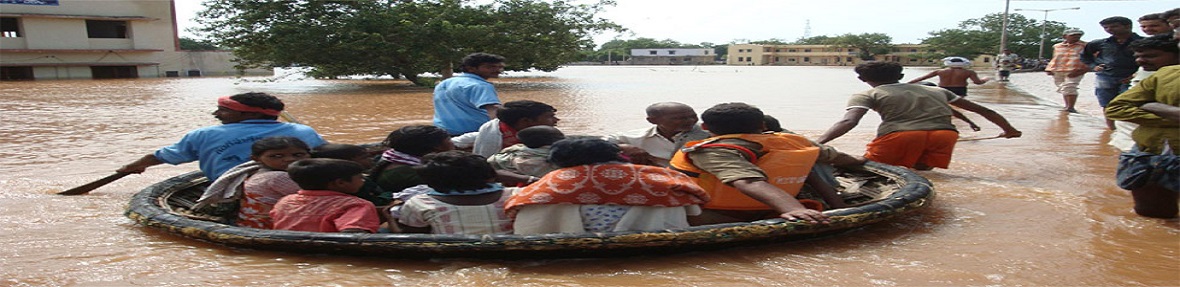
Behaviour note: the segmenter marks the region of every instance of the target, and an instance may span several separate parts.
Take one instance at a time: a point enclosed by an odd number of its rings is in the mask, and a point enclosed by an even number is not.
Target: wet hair
[[[338,159],[322,158],[311,158],[293,162],[287,167],[287,172],[290,177],[301,189],[308,190],[322,190],[327,188],[329,183],[340,179],[349,180],[356,175],[362,174],[363,168],[360,164],[350,161]]]
[[[786,130],[782,128],[780,121],[770,115],[764,115],[764,119],[765,127],[764,131],[777,132],[783,132]]]
[[[870,62],[857,65],[853,70],[859,75],[862,80],[876,82],[891,82],[899,80],[901,77],[903,68],[900,64],[892,62]],[[952,59],[949,61],[954,61],[958,59]]]
[[[527,100],[520,100],[516,101],[510,101],[503,104],[502,108],[497,113],[497,117],[501,122],[509,125],[513,125],[523,119],[530,118],[535,118],[549,112],[556,112],[555,108],[547,104],[535,101]]]
[[[1151,50],[1158,50],[1169,53],[1180,53],[1180,47],[1177,46],[1178,42],[1173,36],[1169,34],[1157,35],[1133,41],[1129,45],[1130,49],[1134,51]]]
[[[1163,13],[1150,13],[1152,14],[1148,14],[1144,15],[1137,19],[1139,21],[1166,21],[1166,18],[1163,17]]]
[[[765,120],[764,113],[759,109],[753,106],[743,103],[723,103],[714,106],[704,111],[701,115],[701,119],[711,133],[718,135],[750,133],[761,133]]]
[[[399,152],[420,157],[425,155],[433,151],[446,140],[450,140],[450,136],[444,129],[429,125],[413,125],[400,128],[390,133],[382,144]]]
[[[1120,16],[1115,16],[1113,17],[1109,17],[1104,19],[1099,22],[1100,25],[1117,24],[1122,24],[1120,25],[1128,26],[1132,25],[1132,21],[1128,18]]]
[[[238,94],[230,96],[231,99],[245,105],[259,108],[276,110],[281,111],[285,109],[285,104],[277,98],[269,94],[256,92],[249,92],[247,93]],[[277,116],[272,116],[262,115],[263,118],[273,119],[277,119]]]
[[[938,85],[932,82],[926,81],[922,81],[917,83],[918,84],[926,86],[936,87]]]
[[[552,145],[550,153],[548,157],[548,161],[561,168],[584,165],[612,162],[626,162],[620,156],[622,151],[616,144],[608,142],[600,138],[592,137],[576,137],[557,141]]]
[[[505,60],[505,58],[501,56],[493,54],[477,52],[478,53],[473,53],[466,56],[461,60],[461,66],[466,72],[466,69],[470,68],[474,69],[485,63],[503,63]]]
[[[565,138],[564,134],[556,128],[551,126],[539,125],[541,126],[534,126],[522,129],[517,133],[517,137],[521,143],[530,148],[539,148],[548,145]]]
[[[270,150],[283,149],[293,147],[300,148],[306,150],[310,150],[310,147],[304,142],[298,138],[287,136],[276,136],[272,137],[268,137],[257,140],[251,145],[251,155],[256,157],[261,155],[266,151]]]
[[[311,151],[311,156],[315,158],[330,158],[347,160],[351,160],[360,156],[367,155],[368,151],[364,147],[350,144],[334,144],[330,143],[319,146]]]
[[[429,154],[422,158],[422,164],[414,167],[414,169],[423,182],[436,191],[443,193],[466,190],[481,189],[487,187],[489,180],[496,178],[496,171],[483,156],[473,154],[469,152],[454,150]]]

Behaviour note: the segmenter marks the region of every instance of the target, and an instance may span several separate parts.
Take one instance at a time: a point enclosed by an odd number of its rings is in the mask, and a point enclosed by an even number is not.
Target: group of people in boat
[[[946,168],[958,135],[951,119],[951,104],[981,114],[1004,130],[1000,137],[1018,137],[1022,135],[1000,115],[941,88],[899,82],[902,68],[897,63],[871,62],[855,67],[860,79],[874,88],[851,97],[846,117],[822,135],[818,142],[782,129],[777,120],[748,103],[720,103],[698,114],[689,105],[673,102],[654,103],[645,110],[651,127],[604,136],[566,136],[557,126],[556,108],[530,99],[500,103],[486,80],[503,72],[503,58],[477,52],[464,60],[464,73],[440,83],[435,89],[435,125],[412,125],[393,130],[383,142],[379,157],[363,146],[327,143],[312,129],[304,125],[277,121],[285,106],[277,98],[260,92],[221,97],[214,115],[224,124],[188,132],[179,142],[122,167],[119,172],[138,173],[155,164],[199,161],[201,170],[212,182],[194,209],[214,204],[239,205],[235,225],[257,228],[325,232],[407,232],[449,234],[540,234],[674,229],[697,225],[777,218],[821,224],[829,221],[821,210],[848,206],[837,192],[832,167],[856,167],[870,160],[917,169]],[[870,108],[882,115],[882,124],[864,156],[848,155],[823,144],[848,132]],[[473,111],[484,118],[451,115]],[[464,108],[439,108],[461,102]]]

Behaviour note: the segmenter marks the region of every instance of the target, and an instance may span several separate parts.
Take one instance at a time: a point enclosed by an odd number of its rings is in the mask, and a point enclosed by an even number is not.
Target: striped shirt
[[[1053,57],[1047,65],[1045,69],[1047,71],[1071,71],[1080,69],[1083,70],[1089,70],[1088,66],[1081,61],[1081,54],[1087,43],[1083,41],[1079,41],[1072,44],[1066,43],[1064,42],[1053,45]]]

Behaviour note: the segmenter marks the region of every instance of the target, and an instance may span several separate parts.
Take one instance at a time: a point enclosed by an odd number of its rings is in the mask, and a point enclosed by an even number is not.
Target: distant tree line
[[[573,4],[568,0],[427,0],[305,1],[275,0],[206,0],[196,20],[201,26],[191,30],[206,40],[181,38],[181,49],[193,50],[231,49],[241,68],[306,67],[312,77],[329,78],[351,75],[384,75],[407,79],[419,85],[431,85],[434,79],[420,79],[421,74],[436,73],[446,77],[458,69],[456,62],[471,52],[495,53],[507,57],[507,70],[517,71],[530,70],[552,71],[569,62],[620,60],[630,55],[631,48],[710,48],[721,60],[727,56],[729,45],[740,43],[769,44],[819,44],[855,48],[863,59],[891,52],[894,47],[891,36],[881,33],[870,33],[817,36],[790,41],[775,39],[751,41],[737,40],[727,44],[702,43],[692,44],[648,38],[616,39],[595,47],[591,36],[608,31],[625,32],[625,28],[596,15],[606,7],[615,5],[615,0],[600,0],[587,4]],[[980,18],[963,21],[957,27],[934,31],[921,42],[943,52],[924,56],[932,58],[951,55],[969,57],[998,52],[1002,14],[990,14]],[[1018,54],[1029,56],[1036,54],[1042,23],[1046,28],[1048,42],[1058,38],[1067,27],[1058,22],[1041,23],[1018,14],[1009,14],[1009,46]]]

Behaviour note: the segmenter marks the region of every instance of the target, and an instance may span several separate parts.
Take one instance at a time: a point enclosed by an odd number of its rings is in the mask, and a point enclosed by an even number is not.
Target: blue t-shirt
[[[320,135],[312,128],[301,124],[284,123],[275,120],[253,119],[239,122],[201,128],[187,133],[178,143],[159,149],[153,155],[162,162],[175,165],[199,160],[199,167],[209,180],[214,180],[226,171],[233,167],[250,160],[251,147],[255,140],[273,136],[290,136],[298,138],[313,148],[317,147],[326,143]]]
[[[477,131],[481,125],[489,120],[489,116],[486,110],[480,107],[500,103],[493,85],[478,75],[463,73],[442,81],[436,86],[433,94],[434,114],[433,121],[434,125],[444,129],[451,135],[457,135]]]

